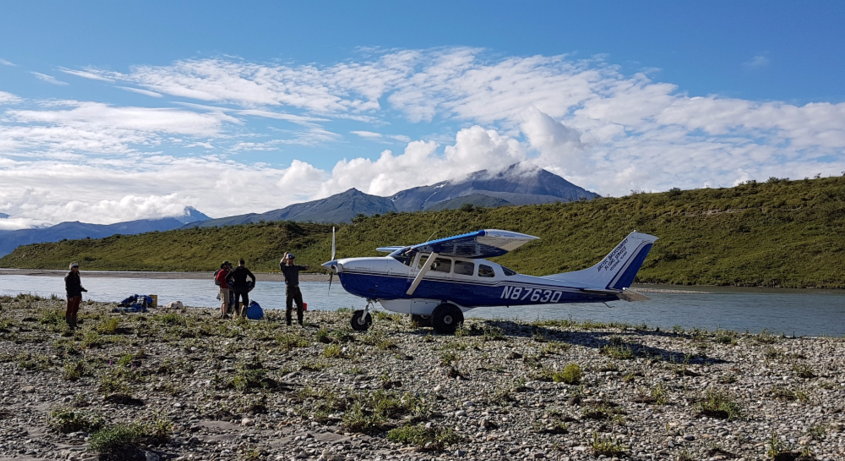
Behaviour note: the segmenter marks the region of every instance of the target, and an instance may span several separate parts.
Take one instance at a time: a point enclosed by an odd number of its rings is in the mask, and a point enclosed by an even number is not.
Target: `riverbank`
[[[166,272],[144,271],[92,271],[84,270],[80,272],[84,276],[97,277],[120,278],[161,279],[202,279],[213,280],[213,272]],[[36,276],[63,277],[68,272],[64,270],[30,269],[16,269],[0,268],[0,276],[5,275],[23,275]],[[300,281],[317,282],[328,281],[329,274],[300,273]],[[259,281],[284,281],[284,276],[280,273],[271,273],[255,272],[254,274]]]
[[[368,333],[351,332],[347,312],[307,312],[306,327],[286,327],[277,311],[264,321],[217,320],[212,308],[142,314],[111,314],[114,304],[84,303],[81,328],[73,333],[63,327],[62,301],[23,296],[0,298],[0,458],[51,459],[96,459],[95,447],[120,459],[295,459],[550,459],[589,460],[600,456],[637,459],[765,459],[770,448],[785,453],[813,453],[813,460],[845,458],[845,341],[831,338],[791,338],[694,330],[672,332],[593,322],[554,321],[529,323],[470,319],[458,336],[434,336],[430,328],[413,328],[404,316],[380,313]]]

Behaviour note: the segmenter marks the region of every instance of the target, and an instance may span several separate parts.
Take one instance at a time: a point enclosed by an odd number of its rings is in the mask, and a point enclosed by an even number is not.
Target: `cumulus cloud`
[[[68,82],[61,81],[52,76],[45,74],[37,72],[31,72],[36,78],[42,81],[55,85],[61,86],[68,85]]]
[[[627,75],[601,57],[574,59],[567,56],[492,56],[482,49],[458,47],[427,50],[362,50],[362,56],[335,64],[284,65],[250,62],[233,58],[181,60],[166,66],[136,66],[123,73],[89,68],[62,72],[161,96],[157,101],[179,105],[180,109],[125,107],[94,102],[64,101],[25,101],[31,106],[7,108],[0,118],[0,204],[24,220],[47,216],[54,221],[83,212],[105,223],[163,213],[164,207],[191,205],[216,216],[279,208],[296,201],[320,198],[354,187],[371,194],[388,195],[406,188],[445,180],[481,169],[497,170],[519,161],[540,166],[603,195],[624,195],[633,190],[657,191],[677,187],[729,186],[751,178],[840,174],[845,168],[845,103],[818,102],[800,106],[777,101],[758,102],[712,95],[698,97],[643,73]],[[406,147],[338,161],[333,167],[316,167],[317,161],[297,155],[297,145],[318,148],[330,143],[347,142],[338,132],[369,140],[404,142]],[[300,158],[287,164],[249,165],[232,160],[280,147]],[[203,148],[196,158],[167,155],[171,146]],[[57,184],[82,188],[71,207]],[[401,122],[434,135],[410,137],[385,132],[406,131]],[[271,136],[256,133],[257,123],[274,123]],[[0,92],[0,102],[23,104],[19,97]],[[246,186],[251,192],[247,204],[234,198]],[[18,196],[21,190],[32,191],[25,199]],[[7,187],[18,180],[24,189]]]

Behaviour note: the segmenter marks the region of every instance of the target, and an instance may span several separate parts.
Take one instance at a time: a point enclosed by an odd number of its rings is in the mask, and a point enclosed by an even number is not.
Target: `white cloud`
[[[372,139],[382,138],[383,136],[382,134],[368,131],[352,131],[351,133],[363,138],[367,138]]]
[[[0,65],[10,66],[15,67],[17,67],[17,65],[9,61],[2,59],[0,59]]]
[[[15,95],[7,92],[0,91],[0,104],[16,104],[22,102],[23,100]]]
[[[137,200],[197,206],[200,210],[218,216],[279,208],[292,202],[323,197],[354,187],[372,194],[388,195],[405,188],[437,182],[481,169],[496,169],[521,161],[544,167],[603,195],[622,195],[634,190],[664,190],[674,187],[729,186],[746,178],[791,177],[838,174],[845,169],[845,103],[818,102],[801,106],[776,101],[758,102],[717,96],[692,97],[673,84],[655,81],[645,73],[626,75],[600,57],[576,60],[565,56],[492,57],[476,48],[444,48],[429,50],[365,50],[366,56],[332,65],[287,65],[256,63],[230,58],[183,60],[168,66],[138,66],[125,73],[88,69],[66,73],[126,85],[119,88],[157,93],[166,102],[176,97],[181,109],[122,107],[93,102],[48,101],[24,110],[6,110],[0,117],[0,173],[0,207],[16,192],[1,185],[23,178],[35,195],[27,199],[37,208],[30,209],[19,199],[15,216],[32,219],[70,215],[52,184],[64,184],[59,170],[79,171],[83,178],[66,180],[88,188],[75,207],[97,214],[97,219],[109,222],[109,207],[121,219],[146,209]],[[297,155],[297,145],[319,146],[344,140],[337,132],[354,134],[356,138],[407,143],[399,154],[390,150],[337,162],[329,172],[314,166],[318,161],[300,157],[289,165],[244,165],[228,158],[247,158],[248,152],[282,148]],[[175,146],[204,148],[192,158],[136,153],[155,149],[166,153]],[[207,199],[249,187],[248,204]],[[412,132],[397,124],[407,123],[433,134],[411,138],[386,131]],[[256,124],[267,124],[275,139],[257,141]],[[158,184],[155,189],[134,190],[135,181]],[[122,206],[126,184],[133,184],[132,198]],[[94,206],[108,198],[107,206]]]
[[[750,69],[766,67],[770,64],[770,60],[768,57],[761,55],[757,55],[748,61],[742,64],[747,68],[752,68]]]
[[[157,98],[161,98],[163,96],[159,93],[157,93],[152,91],[130,87],[118,86],[118,88],[128,91],[133,92],[144,95]]]
[[[32,72],[30,73],[40,80],[54,85],[63,86],[68,85],[68,83],[63,81],[58,80],[54,77],[49,75],[37,72]]]
[[[103,74],[96,71],[77,70],[64,68],[60,68],[61,71],[68,74],[83,78],[107,82],[114,82],[114,79],[107,77]]]

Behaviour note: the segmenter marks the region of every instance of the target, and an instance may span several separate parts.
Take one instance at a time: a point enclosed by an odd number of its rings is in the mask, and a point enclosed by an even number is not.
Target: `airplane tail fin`
[[[587,269],[571,272],[551,275],[546,277],[557,281],[571,283],[576,286],[581,286],[593,288],[597,290],[623,290],[630,286],[639,270],[657,237],[635,231],[630,234],[597,264]]]

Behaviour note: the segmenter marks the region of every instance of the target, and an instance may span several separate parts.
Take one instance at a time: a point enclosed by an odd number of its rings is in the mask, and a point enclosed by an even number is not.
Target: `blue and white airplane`
[[[504,266],[488,261],[482,258],[501,256],[539,237],[502,230],[489,229],[445,238],[410,246],[377,248],[381,252],[390,253],[384,257],[373,257],[334,259],[334,240],[332,260],[321,265],[339,277],[343,288],[351,294],[363,297],[369,301],[367,309],[355,311],[351,319],[352,327],[357,330],[367,330],[371,324],[370,305],[377,301],[387,310],[411,315],[418,324],[430,324],[438,334],[452,334],[463,321],[463,312],[473,308],[488,306],[521,306],[560,303],[608,302],[620,299],[635,300],[626,293],[657,237],[633,231],[595,266],[578,271],[542,276],[521,275]]]

